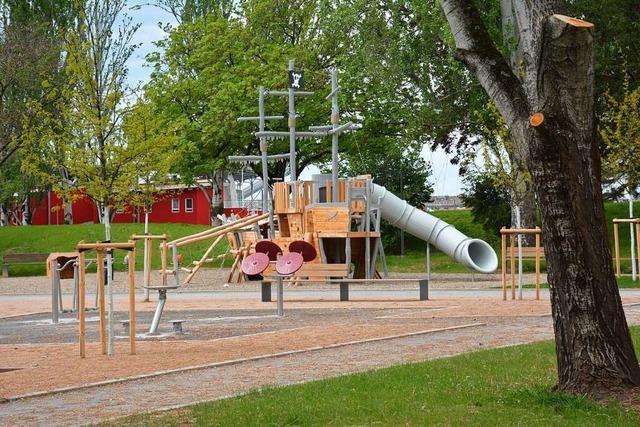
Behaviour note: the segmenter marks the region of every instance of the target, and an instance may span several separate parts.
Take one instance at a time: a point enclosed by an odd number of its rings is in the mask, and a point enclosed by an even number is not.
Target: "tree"
[[[603,164],[605,174],[622,187],[627,193],[632,195],[636,193],[640,184],[640,86],[632,90],[629,86],[629,79],[627,78],[622,96],[619,100],[607,93],[607,98],[609,107],[607,112],[601,119],[600,133],[606,152]]]
[[[62,0],[8,1],[0,1],[0,175],[3,179],[0,183],[0,211],[16,202],[20,206],[28,206],[30,196],[34,194],[33,190],[39,183],[32,179],[28,180],[21,174],[15,172],[19,168],[20,160],[18,154],[23,141],[22,134],[25,125],[34,118],[33,111],[29,108],[30,102],[37,102],[50,111],[53,107],[51,94],[53,89],[59,86],[64,80],[63,66],[64,58],[61,51],[64,31],[77,14],[71,0]]]
[[[509,226],[511,222],[510,195],[509,189],[499,182],[496,182],[494,176],[486,173],[470,174],[465,177],[465,182],[468,184],[462,196],[462,200],[466,208],[470,208],[474,222],[482,224],[483,228],[489,235],[494,237],[494,242],[499,244],[500,233],[499,231],[502,227]]]
[[[111,240],[110,226],[112,211],[136,203],[136,191],[145,177],[153,176],[161,177],[167,173],[166,162],[160,160],[166,157],[172,142],[171,137],[157,137],[158,129],[164,127],[150,119],[143,103],[133,110],[126,104],[133,94],[126,85],[127,68],[126,63],[136,46],[131,44],[131,39],[138,27],[122,12],[126,1],[106,2],[89,0],[81,5],[80,20],[77,30],[69,32],[65,43],[67,84],[54,96],[58,113],[54,114],[37,103],[32,106],[37,112],[37,119],[30,124],[26,138],[31,143],[23,152],[23,167],[26,172],[49,184],[57,191],[71,197],[88,196],[97,204],[106,239]],[[60,170],[65,170],[74,185],[67,185],[60,177]]]
[[[284,88],[287,84],[286,64],[295,57],[297,67],[306,71],[306,89],[319,91],[314,97],[297,100],[298,124],[300,128],[329,122],[329,105],[322,99],[328,92],[329,70],[331,62],[322,58],[315,49],[317,31],[313,25],[317,2],[309,1],[272,3],[264,0],[244,2],[238,14],[212,13],[185,20],[177,28],[170,30],[167,39],[158,44],[164,52],[152,55],[147,59],[155,66],[151,81],[145,88],[145,92],[162,118],[176,130],[178,145],[184,154],[176,166],[176,171],[188,184],[197,184],[201,178],[206,178],[219,196],[222,190],[222,170],[227,169],[227,156],[235,154],[255,154],[259,152],[259,140],[251,134],[257,129],[251,124],[236,122],[239,116],[256,116],[258,91],[260,85],[273,89]],[[330,144],[320,144],[315,140],[303,140],[297,144],[297,171],[312,163],[325,161],[330,154]],[[287,111],[286,99],[269,97],[266,109],[270,114],[281,114]],[[288,140],[270,140],[269,153],[288,152]],[[284,177],[287,163],[271,163],[269,167],[269,177]],[[212,219],[218,209],[221,199],[204,192],[210,200]],[[286,130],[286,122],[270,123],[270,129]],[[261,174],[260,165],[252,165],[254,172]]]
[[[523,53],[523,61],[517,70],[512,69],[507,58],[496,49],[475,3],[462,0],[443,0],[441,4],[452,31],[456,57],[468,67],[493,101],[511,132],[515,149],[525,161],[532,176],[542,218],[542,233],[546,248],[558,367],[558,391],[600,396],[612,393],[614,389],[627,389],[640,384],[640,368],[634,352],[613,271],[611,253],[608,245],[600,178],[600,159],[594,121],[594,98],[593,27],[590,23],[561,15],[565,10],[564,2],[556,0],[514,3],[519,47]]]

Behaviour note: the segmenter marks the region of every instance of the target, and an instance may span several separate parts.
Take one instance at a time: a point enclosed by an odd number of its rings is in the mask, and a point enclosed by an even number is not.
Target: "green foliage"
[[[282,2],[275,5],[271,2],[255,0],[243,3],[238,15],[214,14],[184,22],[170,32],[166,39],[157,44],[164,51],[151,55],[148,59],[154,66],[151,82],[145,87],[145,92],[164,121],[176,130],[177,142],[184,154],[176,169],[185,180],[192,181],[195,177],[210,176],[217,170],[225,168],[227,155],[259,152],[259,142],[252,134],[256,124],[236,122],[239,116],[255,116],[257,112],[257,91],[260,84],[272,89],[286,88],[286,69],[289,58],[296,58],[296,68],[305,70],[307,90],[321,90],[316,96],[297,101],[297,124],[299,128],[328,122],[330,110],[323,96],[327,94],[328,64],[318,59],[314,47],[315,33],[311,23],[317,7],[316,2],[307,1],[295,3]],[[298,142],[298,171],[312,162],[325,161],[330,151],[329,142],[305,141]],[[269,97],[266,107],[267,114],[282,114],[287,112],[286,99]],[[275,140],[270,143],[269,153],[288,152],[288,140]],[[283,177],[285,170],[285,164],[270,164],[270,177]],[[272,129],[285,129],[286,123],[271,123]],[[256,165],[254,171],[261,173]]]
[[[629,193],[634,194],[640,185],[640,85],[632,90],[629,85],[630,80],[626,79],[624,91],[619,100],[607,93],[608,109],[601,121],[601,125],[599,130],[606,152],[603,162],[604,173],[617,182]]]
[[[459,425],[482,426],[522,425],[541,426],[634,426],[640,423],[638,413],[615,402],[596,402],[583,397],[576,397],[553,392],[552,387],[556,379],[556,360],[553,341],[503,348],[470,352],[453,357],[417,363],[411,363],[355,374],[290,386],[262,388],[243,396],[193,405],[179,410],[128,417],[107,424],[121,426],[158,426],[199,425],[206,426],[321,425]],[[630,329],[637,348],[640,335],[637,327]]]
[[[510,197],[508,189],[496,182],[492,176],[485,174],[477,174],[479,175],[468,176],[465,180],[467,186],[462,196],[462,200],[465,206],[470,209],[474,222],[481,224],[485,231],[492,237],[491,242],[496,244],[499,240],[500,232],[500,228],[509,226],[511,222],[511,216]]]
[[[139,25],[133,25],[130,18],[123,14],[124,0],[106,3],[95,0],[82,2],[78,29],[68,33],[64,47],[66,56],[65,73],[67,80],[61,88],[53,90],[50,99],[56,106],[55,113],[45,108],[42,103],[31,103],[36,114],[23,136],[29,145],[23,150],[23,169],[29,175],[50,186],[69,200],[83,193],[94,200],[103,212],[108,239],[108,220],[110,210],[137,203],[136,192],[142,182],[152,176],[158,179],[166,176],[173,156],[168,154],[172,139],[159,134],[164,125],[153,117],[148,107],[141,103],[132,111],[126,104],[130,92],[126,84],[127,69],[126,64],[136,47],[130,42]]]

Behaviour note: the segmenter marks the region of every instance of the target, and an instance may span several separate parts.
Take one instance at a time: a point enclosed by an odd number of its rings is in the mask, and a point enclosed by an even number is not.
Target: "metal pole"
[[[261,161],[262,167],[262,178],[263,182],[262,201],[262,205],[263,213],[270,213],[269,220],[269,238],[273,239],[275,236],[275,230],[272,212],[273,210],[269,201],[269,190],[268,183],[269,179],[268,174],[268,158],[267,154],[268,144],[266,138],[260,138]],[[265,113],[264,102],[265,90],[263,86],[259,86],[259,131],[261,132],[265,131]]]
[[[293,182],[297,180],[296,163],[296,122],[295,99],[294,88],[289,86],[288,90],[289,112],[289,124],[288,122],[290,133],[290,165],[291,181]],[[289,71],[294,71],[295,60],[289,60]]]
[[[113,353],[114,341],[114,333],[113,326],[114,316],[113,293],[112,285],[113,277],[113,267],[112,263],[113,257],[113,250],[109,248],[106,252],[107,272],[106,284],[107,298],[107,353],[110,357]],[[98,267],[102,269],[102,266]]]
[[[518,248],[518,299],[522,299],[523,278],[522,245],[522,235],[518,233],[518,242],[517,240]],[[521,229],[521,220],[520,207],[516,205],[516,217],[517,227]]]
[[[57,324],[59,321],[59,309],[58,302],[59,284],[60,278],[58,268],[58,264],[56,258],[50,262],[51,276],[52,305],[52,323]]]
[[[277,278],[277,314],[278,316],[282,316],[284,315],[283,308],[283,280],[282,276],[278,275]]]
[[[637,278],[636,256],[635,249],[635,241],[636,237],[635,234],[635,228],[633,223],[629,223],[630,229],[631,257],[632,273],[632,279],[634,282]],[[629,218],[633,218],[634,213],[633,206],[633,196],[629,193]]]
[[[431,244],[427,243],[426,252],[426,262],[427,278],[430,282],[431,280],[431,266],[430,249],[430,245]]]
[[[150,297],[148,288],[150,285],[149,280],[149,271],[151,268],[151,260],[148,254],[148,250],[150,250],[150,242],[148,242],[148,239],[144,239],[143,279],[144,297],[144,301],[148,302]],[[145,206],[145,217],[144,234],[147,235],[149,234],[149,218],[148,211]]]
[[[339,138],[339,133],[335,131],[332,135],[332,202],[338,202],[338,160]],[[339,116],[338,93],[338,85],[337,68],[332,68],[331,73],[332,101],[332,106],[331,123],[334,130],[339,127]]]

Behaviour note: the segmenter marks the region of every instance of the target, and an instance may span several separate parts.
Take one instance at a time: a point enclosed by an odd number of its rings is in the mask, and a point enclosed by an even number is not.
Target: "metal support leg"
[[[277,284],[277,314],[278,316],[282,316],[284,315],[283,304],[283,281],[282,277],[278,277]]]
[[[59,321],[59,303],[58,299],[59,291],[60,287],[59,286],[60,277],[58,269],[58,264],[56,260],[51,261],[51,281],[52,303],[52,323],[57,324]]]
[[[345,263],[347,267],[347,277],[352,277],[350,276],[351,266],[351,241],[349,237],[346,237],[345,242]]]
[[[429,280],[427,279],[421,279],[419,282],[419,298],[421,301],[429,299],[428,294],[428,290]]]
[[[340,283],[340,301],[349,301],[349,285],[350,284],[344,282]]]
[[[269,282],[262,281],[261,284],[261,301],[264,302],[270,302],[272,301],[271,296],[271,283]]]
[[[78,307],[79,285],[79,266],[77,262],[74,266],[74,277],[73,294],[72,311],[76,313],[77,315],[78,311]]]
[[[166,300],[166,290],[160,288],[159,293],[159,297],[157,306],[154,315],[152,323],[149,330],[149,334],[157,334],[157,332],[160,320]]]

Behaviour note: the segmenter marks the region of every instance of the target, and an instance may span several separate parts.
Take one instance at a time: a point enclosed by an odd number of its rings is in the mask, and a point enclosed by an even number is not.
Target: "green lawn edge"
[[[564,395],[550,391],[556,379],[556,370],[554,346],[552,341],[536,343],[467,353],[452,357],[402,365],[291,386],[259,389],[239,397],[198,404],[177,410],[132,416],[105,424],[112,426],[178,426],[193,425],[206,426],[377,425],[385,426],[406,425],[537,426],[635,426],[640,425],[640,415],[616,402],[595,402],[585,398]],[[640,328],[634,326],[632,333],[636,348],[640,348]]]

